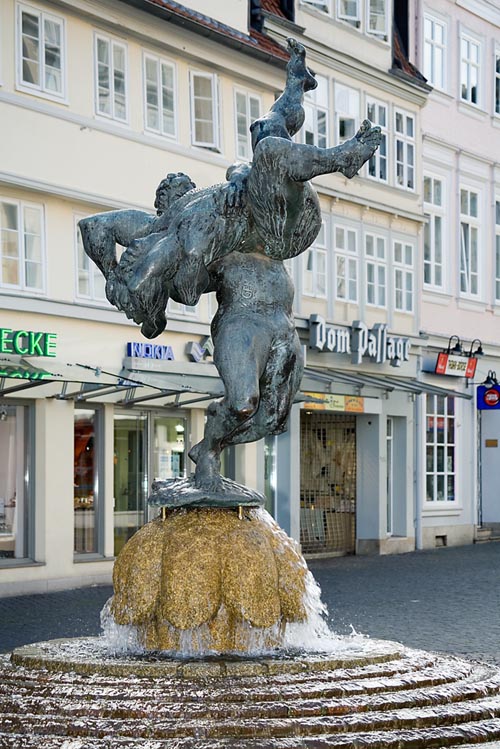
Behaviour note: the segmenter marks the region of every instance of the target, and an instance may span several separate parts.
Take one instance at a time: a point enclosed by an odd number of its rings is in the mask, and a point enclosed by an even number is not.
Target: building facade
[[[500,424],[495,409],[477,410],[477,389],[498,367],[500,336],[498,322],[499,308],[500,218],[500,55],[499,51],[500,7],[494,1],[440,0],[434,3],[413,2],[409,16],[419,18],[410,35],[411,57],[433,88],[422,114],[423,168],[422,200],[426,219],[423,235],[421,330],[428,340],[422,351],[421,370],[426,381],[445,383],[458,382],[461,391],[474,397],[468,401],[426,399],[421,408],[422,432],[420,436],[421,469],[426,485],[421,500],[422,544],[428,546],[436,542],[469,543],[485,528],[500,522],[500,496],[498,492],[498,460],[495,448],[498,444]],[[466,379],[448,368],[445,374],[435,374],[438,353],[455,349],[462,366],[478,352],[477,363]]]
[[[391,0],[309,0],[299,3],[235,0],[231,3],[105,1],[6,0],[0,10],[0,107],[5,136],[0,144],[1,276],[0,386],[0,595],[109,581],[115,556],[129,536],[149,518],[146,497],[153,479],[180,476],[193,469],[186,452],[202,437],[205,406],[223,390],[210,356],[209,323],[217,303],[207,294],[195,309],[169,303],[167,331],[149,343],[135,326],[106,302],[102,277],[85,256],[76,226],[81,217],[104,210],[133,207],[153,212],[154,189],[168,171],[186,171],[200,187],[222,181],[230,163],[251,160],[249,122],[269,109],[285,80],[286,38],[293,35],[304,43],[319,85],[307,98],[303,142],[330,147],[352,136],[365,116],[381,126],[384,140],[378,153],[351,182],[336,174],[315,179],[323,213],[323,228],[311,249],[287,264],[296,286],[296,324],[307,356],[306,374],[285,435],[226,451],[224,473],[266,493],[269,509],[308,554],[400,552],[431,544],[449,518],[427,531],[437,518],[423,509],[424,403],[440,425],[443,402],[458,404],[445,423],[473,429],[475,416],[469,391],[460,381],[426,374],[423,361],[444,345],[447,334],[429,300],[443,297],[430,289],[422,259],[428,243],[428,178],[436,178],[425,117],[428,98],[437,96],[419,72],[410,32],[394,33]],[[458,519],[474,531],[473,509]],[[472,466],[467,476],[471,507],[475,475]],[[473,325],[458,331],[471,343]],[[441,455],[437,432],[433,452]]]

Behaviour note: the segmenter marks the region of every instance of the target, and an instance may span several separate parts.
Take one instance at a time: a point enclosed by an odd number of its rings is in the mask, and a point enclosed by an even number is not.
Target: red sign
[[[497,406],[500,402],[500,394],[498,390],[492,388],[485,391],[483,396],[485,403],[490,407]]]
[[[438,355],[435,371],[436,374],[452,376],[460,376],[470,379],[474,377],[477,364],[477,359],[473,357],[464,357],[456,356],[443,352]]]

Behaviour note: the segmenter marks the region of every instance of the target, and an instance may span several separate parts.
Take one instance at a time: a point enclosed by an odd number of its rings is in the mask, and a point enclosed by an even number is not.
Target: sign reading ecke
[[[6,328],[0,328],[0,354],[12,354],[24,356],[31,356],[52,357],[56,357],[56,346],[57,334],[45,332],[40,332],[21,330],[14,330]]]
[[[399,367],[402,361],[409,361],[410,350],[411,344],[409,338],[389,335],[386,324],[377,323],[370,330],[365,323],[358,320],[353,322],[350,328],[338,328],[327,325],[325,319],[319,314],[310,315],[309,322],[310,335],[309,346],[321,352],[327,352],[351,355],[351,363],[358,365],[362,364],[363,357],[367,356],[376,363],[381,364],[387,361],[394,367]]]

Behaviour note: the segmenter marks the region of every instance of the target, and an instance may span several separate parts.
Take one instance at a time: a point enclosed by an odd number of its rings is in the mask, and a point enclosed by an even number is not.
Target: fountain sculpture
[[[149,502],[166,509],[165,517],[147,524],[130,540],[115,563],[112,614],[117,624],[137,626],[140,643],[149,649],[180,650],[188,631],[201,652],[250,651],[254,642],[268,646],[280,644],[287,624],[306,619],[306,565],[295,544],[259,508],[265,501],[261,495],[220,476],[220,454],[225,447],[283,432],[302,377],[303,359],[292,311],[293,285],[283,262],[307,250],[322,226],[319,201],[309,180],[318,175],[338,171],[352,178],[380,144],[380,129],[365,121],[354,138],[332,149],[294,143],[292,139],[304,123],[303,94],[317,86],[316,78],[306,67],[304,46],[290,38],[286,87],[269,112],[251,124],[253,163],[231,166],[225,183],[197,191],[187,174],[168,174],[156,194],[157,217],[137,211],[120,211],[93,216],[79,222],[86,252],[105,274],[107,299],[140,324],[144,336],[157,337],[166,327],[165,309],[169,298],[193,306],[208,290],[217,292],[218,309],[211,326],[215,363],[225,387],[224,398],[209,405],[203,440],[188,453],[197,466],[193,477],[155,482]],[[117,241],[127,247],[117,263],[115,247]]]
[[[161,515],[141,529],[124,547],[115,564],[113,597],[104,614],[107,630],[134,642],[135,652],[110,652],[109,638],[78,638],[17,648],[10,659],[0,656],[0,746],[9,749],[105,749],[144,747],[151,749],[356,749],[363,747],[403,749],[477,744],[500,738],[500,672],[496,669],[359,638],[339,638],[328,632],[327,652],[284,652],[287,635],[297,627],[294,644],[305,645],[299,625],[321,612],[319,593],[297,546],[262,509],[264,497],[220,476],[220,454],[225,447],[282,432],[301,380],[303,361],[292,313],[293,288],[283,261],[302,252],[313,242],[320,228],[319,203],[309,180],[316,175],[337,171],[352,178],[380,143],[380,131],[365,120],[355,137],[335,148],[324,149],[291,141],[304,122],[303,95],[317,84],[306,66],[304,47],[290,39],[286,89],[266,115],[252,124],[253,164],[230,167],[225,183],[197,191],[186,174],[169,174],[156,191],[157,216],[137,211],[119,211],[91,217],[79,222],[86,251],[105,275],[108,299],[142,326],[143,335],[154,338],[165,329],[167,298],[192,305],[206,292],[216,290],[219,307],[212,324],[214,360],[226,389],[223,399],[209,406],[204,437],[189,453],[197,468],[190,478],[155,483],[149,502],[161,508]],[[115,242],[127,248],[117,263]]]

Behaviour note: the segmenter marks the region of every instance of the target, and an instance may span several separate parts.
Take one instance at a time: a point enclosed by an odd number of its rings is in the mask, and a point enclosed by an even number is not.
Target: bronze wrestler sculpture
[[[215,290],[219,307],[211,325],[215,363],[225,387],[225,397],[209,405],[203,440],[188,453],[196,465],[194,486],[212,493],[224,490],[219,468],[221,451],[229,445],[254,441],[286,430],[287,419],[302,377],[303,359],[292,310],[294,288],[283,261],[301,254],[312,244],[322,226],[318,198],[309,181],[316,176],[337,171],[352,178],[375,151],[381,141],[380,129],[364,121],[355,137],[332,149],[294,143],[292,139],[304,122],[303,94],[317,86],[314,76],[306,67],[304,47],[290,39],[286,87],[269,112],[251,124],[253,156],[252,165],[235,165],[228,170],[227,183],[196,191],[186,175],[169,175],[157,197],[160,216],[123,211],[91,217],[80,222],[85,250],[106,275],[108,299],[138,323],[147,337],[159,335],[166,326],[165,311],[169,297],[181,303],[195,305],[203,293]],[[114,249],[115,240],[127,247],[118,264]]]

